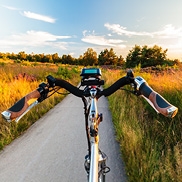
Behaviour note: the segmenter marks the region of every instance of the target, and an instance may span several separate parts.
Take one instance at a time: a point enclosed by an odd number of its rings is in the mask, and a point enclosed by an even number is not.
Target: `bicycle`
[[[106,97],[112,94],[119,89],[125,90],[131,92],[137,96],[141,96],[149,102],[149,103],[157,112],[162,114],[167,117],[173,118],[178,112],[178,108],[172,105],[167,101],[159,94],[152,89],[143,78],[139,76],[134,79],[134,74],[132,70],[128,70],[126,76],[119,79],[114,83],[106,89],[101,89],[105,82],[101,78],[101,70],[98,68],[83,68],[80,75],[81,77],[81,83],[79,88],[75,86],[65,80],[52,77],[51,75],[47,76],[47,83],[41,83],[38,88],[21,99],[11,107],[7,110],[1,113],[4,118],[10,123],[13,119],[17,122],[33,107],[52,95],[57,92],[61,88],[65,89],[76,96],[81,98],[83,102],[84,106],[85,122],[85,126],[88,148],[88,152],[85,157],[84,166],[87,174],[87,178],[89,182],[106,182],[106,174],[111,170],[106,164],[107,159],[107,155],[99,149],[99,124],[103,121],[103,114],[98,112],[97,103],[98,99],[102,96]],[[121,87],[130,84],[132,89],[128,90]],[[29,101],[34,98],[36,101],[29,105]]]

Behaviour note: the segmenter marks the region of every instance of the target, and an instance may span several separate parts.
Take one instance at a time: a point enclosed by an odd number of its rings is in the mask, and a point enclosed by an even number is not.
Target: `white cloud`
[[[43,15],[35,13],[28,11],[24,11],[21,13],[19,13],[28,18],[44,21],[50,23],[55,23],[56,20],[55,19],[48,16]]]
[[[103,46],[101,45],[113,46],[113,44],[112,44],[102,36],[88,35],[86,36],[84,36],[81,40],[84,42],[94,44],[99,45]]]
[[[161,37],[162,38],[175,38],[182,37],[182,27],[176,28],[172,25],[170,24],[166,25],[165,25],[161,31],[154,32],[153,35],[156,35]]]
[[[109,39],[107,40],[109,43],[116,44],[123,43],[125,41],[118,39]]]
[[[108,23],[107,22],[104,26],[109,30],[110,30],[114,33],[118,34],[119,35],[134,36],[134,35],[143,36],[152,36],[151,33],[146,32],[142,32],[128,31],[126,27],[121,26],[118,24],[112,24],[112,25]]]
[[[18,11],[17,10],[19,9],[14,7],[3,5],[1,6],[7,9],[12,10]]]
[[[117,35],[134,36],[148,36],[154,38],[154,37],[161,38],[173,38],[182,37],[182,27],[176,28],[172,25],[170,24],[166,25],[162,28],[163,29],[155,32],[150,32],[140,31],[142,32],[130,31],[126,29],[128,28],[118,25],[120,24],[112,24],[106,23],[104,26],[109,30],[110,30],[114,33],[119,34]]]
[[[94,35],[94,31],[92,34],[87,35],[86,36],[87,32],[85,29],[83,32],[83,38],[81,40],[84,42],[97,45],[102,46],[109,46],[114,47],[119,46],[123,47],[123,44],[122,46],[118,44],[125,42],[123,40],[117,39],[106,39],[105,36],[100,36]]]
[[[56,48],[65,49],[68,43],[67,42],[63,42],[60,40],[64,39],[68,39],[72,37],[70,36],[64,36],[54,35],[47,32],[30,30],[23,34],[18,34],[10,36],[6,39],[2,40],[1,38],[0,43],[0,48],[9,47],[19,46],[28,47],[36,47],[51,46],[51,48],[56,47]],[[13,47],[12,50],[14,49]]]
[[[24,11],[19,13],[21,14],[21,15],[26,17],[29,18],[38,20],[50,23],[55,23],[56,19],[53,18],[49,16],[43,15],[28,11]],[[0,5],[3,7],[7,9],[12,10],[18,11],[20,9],[13,7],[4,5]]]

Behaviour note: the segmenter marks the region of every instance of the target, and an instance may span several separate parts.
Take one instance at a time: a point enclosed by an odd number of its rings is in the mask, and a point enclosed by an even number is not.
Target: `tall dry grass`
[[[116,93],[109,97],[110,109],[112,113],[114,123],[117,135],[117,139],[120,143],[122,153],[126,166],[129,181],[135,182],[138,181],[143,182],[160,181],[164,182],[173,181],[177,182],[181,181],[182,177],[182,122],[181,124],[182,116],[182,84],[181,80],[182,76],[182,71],[164,72],[158,75],[154,74],[136,72],[135,75],[139,75],[146,79],[146,80],[152,88],[158,92],[171,103],[179,108],[179,112],[174,119],[170,119],[156,113],[146,101],[139,97],[123,91],[117,91]],[[105,74],[106,83],[109,85],[117,79],[125,74],[122,71],[116,70]]]
[[[1,112],[9,108],[16,102],[27,94],[38,88],[39,84],[46,81],[46,76],[50,74],[56,77],[63,77],[73,83],[77,84],[79,80],[78,79],[79,77],[78,72],[81,69],[76,67],[74,68],[67,66],[60,65],[42,64],[37,65],[27,64],[2,63],[4,64],[0,64],[0,111]],[[5,145],[9,144],[9,143],[23,132],[39,118],[50,109],[55,105],[61,101],[64,96],[59,94],[55,94],[44,101],[33,109],[27,114],[17,123],[14,122],[8,123],[2,118],[0,120],[0,149],[2,149]],[[29,79],[17,75],[24,74],[28,76]],[[32,82],[31,78],[34,78]]]

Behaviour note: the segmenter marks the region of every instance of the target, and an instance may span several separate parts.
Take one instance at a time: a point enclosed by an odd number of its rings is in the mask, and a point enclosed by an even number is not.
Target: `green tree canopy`
[[[98,63],[97,53],[91,48],[86,49],[88,50],[83,54],[83,65],[86,66],[90,65],[91,66],[99,64]]]
[[[116,54],[113,49],[112,47],[109,52],[108,49],[105,49],[103,52],[102,50],[98,57],[98,64],[101,65],[116,65],[118,62],[118,58]]]
[[[18,56],[18,59],[22,60],[26,60],[27,56],[27,54],[23,51],[21,52],[19,52],[17,58]]]
[[[167,59],[167,50],[168,49],[164,50],[160,47],[156,45],[152,47],[149,47],[145,45],[142,47],[135,45],[135,47],[130,50],[128,56],[127,54],[126,61],[120,54],[119,58],[111,47],[110,50],[106,49],[100,52],[100,53],[97,58],[97,54],[92,48],[88,48],[86,52],[78,58],[75,58],[70,55],[67,55],[63,54],[60,58],[58,54],[59,53],[50,54],[46,54],[42,53],[38,54],[34,54],[33,51],[31,54],[27,54],[23,51],[22,51],[17,54],[13,53],[4,53],[0,52],[0,59],[10,59],[19,62],[27,61],[31,62],[54,63],[58,63],[74,65],[92,66],[95,65],[113,65],[129,67],[135,67],[139,65],[142,67],[154,66],[159,65],[167,65],[172,66],[174,65],[181,66],[181,64],[180,60],[175,59],[173,60]]]
[[[155,66],[160,65],[169,64],[172,62],[168,59],[167,58],[167,50],[168,49],[164,50],[160,47],[156,45],[155,45],[151,48],[145,45],[146,46],[141,47],[137,45],[135,45],[135,46],[131,51],[130,49],[129,53],[126,58],[126,67],[134,67],[140,64],[142,68],[143,67]]]
[[[62,58],[62,60],[61,60],[63,64],[74,64],[74,60],[76,60],[70,55],[63,55]]]

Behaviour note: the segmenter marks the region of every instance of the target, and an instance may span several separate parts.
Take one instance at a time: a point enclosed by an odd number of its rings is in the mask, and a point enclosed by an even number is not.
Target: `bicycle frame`
[[[85,162],[85,167],[87,172],[88,180],[90,182],[95,182],[99,181],[100,182],[104,182],[105,180],[105,173],[110,171],[108,167],[106,167],[106,161],[107,157],[106,154],[105,154],[99,150],[99,138],[98,129],[99,125],[102,120],[102,114],[99,114],[98,112],[97,103],[97,99],[96,97],[97,93],[97,89],[94,87],[93,86],[90,90],[90,95],[91,95],[88,101],[85,98],[83,99],[85,111],[86,131],[88,143],[88,149],[89,153],[90,154],[86,155]],[[107,169],[109,171],[104,171]],[[90,128],[89,126],[90,123]],[[89,120],[89,124],[88,122]]]

